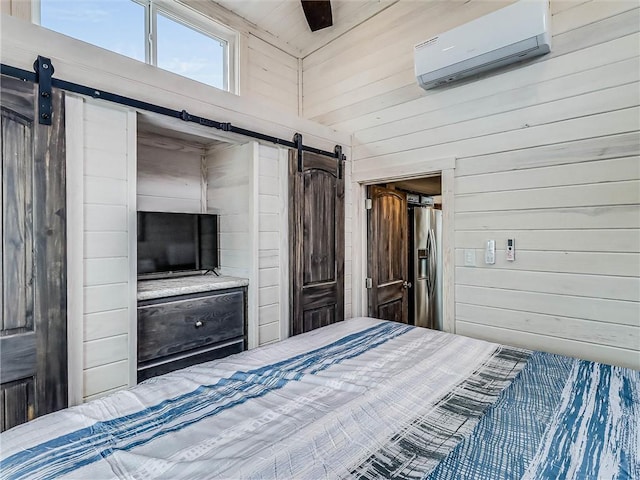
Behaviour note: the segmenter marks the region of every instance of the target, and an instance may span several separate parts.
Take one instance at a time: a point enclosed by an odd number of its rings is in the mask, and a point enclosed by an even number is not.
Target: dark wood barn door
[[[344,184],[339,163],[336,159],[305,152],[303,154],[302,172],[298,171],[297,152],[293,151],[290,153],[289,170],[290,284],[290,334],[295,335],[343,320],[344,316]]]
[[[371,317],[408,323],[408,263],[408,217],[406,193],[398,191],[371,185],[368,189],[368,197],[371,201],[371,207],[368,211],[368,273],[371,285],[368,291],[368,313]]]
[[[0,80],[1,132],[2,254],[0,258],[2,277],[0,348],[0,428],[5,430],[36,417],[67,406],[66,253],[64,112],[62,92],[54,92],[52,126],[38,124],[35,100],[38,86],[2,76]]]

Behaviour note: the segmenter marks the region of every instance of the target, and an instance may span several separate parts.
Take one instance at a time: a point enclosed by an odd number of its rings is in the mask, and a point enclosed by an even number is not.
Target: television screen
[[[164,273],[200,270],[212,270],[218,266],[217,216],[208,214],[164,213],[160,212],[137,212],[137,254],[138,274]]]

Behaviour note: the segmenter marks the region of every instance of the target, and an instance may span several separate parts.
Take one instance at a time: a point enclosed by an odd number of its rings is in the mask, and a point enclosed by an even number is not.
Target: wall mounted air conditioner
[[[549,53],[551,44],[550,23],[548,0],[522,0],[446,32],[418,44],[414,47],[415,71],[418,82],[425,90],[532,57]]]

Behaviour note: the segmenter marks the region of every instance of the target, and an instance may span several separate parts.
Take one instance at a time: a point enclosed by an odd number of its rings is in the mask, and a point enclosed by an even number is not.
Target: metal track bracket
[[[303,139],[301,133],[294,133],[293,141],[297,150],[297,154],[298,172],[303,172],[303,148],[302,150],[303,143]]]
[[[52,105],[52,77],[54,69],[49,58],[38,56],[36,61],[34,63],[34,68],[38,84],[38,113],[39,123],[45,125],[52,125],[52,119],[53,110]]]
[[[342,180],[343,174],[344,162],[346,158],[346,157],[342,152],[342,146],[340,145],[336,145],[334,149],[335,156],[337,160],[338,164],[338,178]]]

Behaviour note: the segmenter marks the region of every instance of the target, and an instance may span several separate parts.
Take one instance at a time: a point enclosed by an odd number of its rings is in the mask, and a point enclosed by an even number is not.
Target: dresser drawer
[[[244,295],[242,289],[182,299],[178,297],[159,303],[138,306],[138,361],[143,362],[243,336],[244,332]]]

